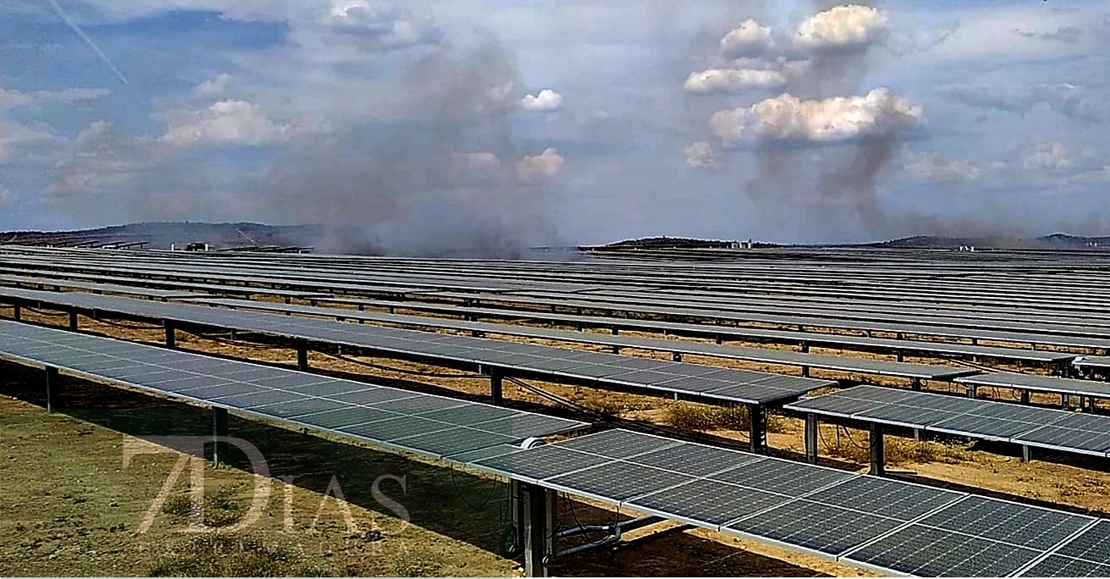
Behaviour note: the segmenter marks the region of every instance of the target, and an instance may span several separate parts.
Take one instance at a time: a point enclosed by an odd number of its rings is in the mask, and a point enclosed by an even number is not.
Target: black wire
[[[118,327],[130,329],[158,330],[163,328],[165,326],[143,325],[130,325],[103,319],[95,319],[94,321],[108,325]]]
[[[500,483],[496,480],[492,480],[490,490],[482,504],[476,507],[464,496],[457,482],[455,468],[450,468],[453,485],[457,494],[470,509],[476,512],[481,512],[490,502]]]
[[[842,428],[846,436],[851,443],[859,449],[864,450],[868,450],[868,447],[863,446],[855,442],[850,433],[850,430],[846,427],[842,427],[838,426],[838,428]]]
[[[237,340],[231,340],[214,336],[210,336],[202,334],[179,329],[178,331],[203,339],[213,341],[227,345],[250,348],[260,350],[268,350],[275,348],[272,346]]]
[[[54,316],[59,317],[68,316],[68,313],[64,312],[58,313],[51,313],[29,307],[24,307],[23,309],[42,315],[47,316]]]
[[[358,365],[364,366],[381,370],[425,377],[438,378],[477,379],[488,379],[490,375],[480,374],[450,374],[423,372],[380,365],[351,358],[338,354],[333,354],[325,352],[319,352],[323,355]]]

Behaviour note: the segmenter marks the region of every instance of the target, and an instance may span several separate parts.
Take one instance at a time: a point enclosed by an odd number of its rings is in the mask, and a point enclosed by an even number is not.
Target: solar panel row
[[[1072,557],[1059,570],[1110,564],[1110,549],[1096,542],[1106,522],[1095,523],[1098,519],[956,492],[622,430],[612,430],[526,450],[518,450],[474,462],[474,467],[496,474],[721,531],[767,541],[888,572],[926,576],[1007,576],[1041,561],[1033,570],[1051,576],[1046,557]]]
[[[831,381],[729,369],[486,339],[435,334],[417,331],[227,310],[208,307],[147,301],[87,294],[40,292],[30,290],[0,289],[0,299],[16,299],[165,320],[357,347],[409,356],[420,356],[604,384],[626,386],[745,404],[765,404],[792,398],[810,390],[835,384]]]
[[[0,357],[25,363],[53,367],[101,381],[107,381],[209,405],[324,430],[396,448],[442,458],[511,443],[532,436],[540,436],[585,427],[585,423],[433,395],[214,358],[184,352],[0,320]]]
[[[823,416],[890,425],[988,440],[1010,442],[1021,445],[1105,457],[1110,453],[1110,417],[1091,415],[984,400],[960,398],[945,395],[869,386],[859,386],[785,405],[786,409]]]

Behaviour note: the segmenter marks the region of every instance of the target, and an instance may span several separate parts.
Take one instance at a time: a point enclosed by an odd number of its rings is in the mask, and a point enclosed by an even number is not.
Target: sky
[[[365,239],[331,241],[427,253],[445,246],[469,246],[491,254],[526,245],[586,244],[657,235],[811,243],[868,241],[923,234],[976,235],[1110,234],[1110,8],[1105,0],[803,1],[687,0],[588,2],[580,0],[236,0],[23,0],[0,2],[0,230],[67,229],[145,221],[250,221],[277,224],[318,223],[353,226]]]

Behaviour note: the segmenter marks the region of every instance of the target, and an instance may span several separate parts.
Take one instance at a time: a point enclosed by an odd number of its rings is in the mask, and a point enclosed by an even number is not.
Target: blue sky
[[[507,238],[529,243],[593,243],[648,234],[811,242],[869,240],[928,233],[1110,234],[1110,8],[1102,1],[1075,0],[846,4],[699,0],[608,3],[573,0],[417,0],[400,3],[354,0],[57,0],[62,12],[93,41],[110,65],[65,22],[48,0],[0,3],[0,230],[85,227],[145,220],[248,220],[278,223],[327,222],[363,226],[376,239],[410,246],[427,240]]]

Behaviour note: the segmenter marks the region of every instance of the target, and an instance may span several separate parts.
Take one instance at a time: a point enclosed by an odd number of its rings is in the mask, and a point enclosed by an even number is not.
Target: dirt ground
[[[210,431],[207,411],[141,394],[68,380],[63,411],[46,415],[36,373],[5,365],[0,385],[0,442],[4,448],[0,470],[1,572],[6,575],[95,574],[139,575],[185,569],[186,574],[200,574],[194,551],[199,534],[182,532],[189,526],[188,516],[161,513],[146,533],[135,532],[174,464],[173,455],[140,455],[124,470],[121,457],[125,440],[173,424],[175,432],[202,434]],[[499,547],[509,495],[502,482],[416,458],[373,450],[345,441],[232,417],[232,434],[259,443],[274,477],[299,475],[291,488],[295,531],[283,533],[284,483],[272,477],[272,493],[261,520],[248,531],[235,534],[257,540],[259,544],[210,547],[215,549],[262,550],[264,560],[296,560],[301,567],[282,568],[293,573],[352,575],[507,575],[519,573],[518,562],[504,558]],[[1092,461],[1043,454],[1024,464],[1011,447],[946,441],[919,443],[891,436],[886,445],[891,473],[911,480],[1097,514],[1110,513],[1110,476]],[[867,575],[871,573],[811,556],[669,522],[632,533],[616,545],[559,560],[552,566],[552,574],[591,576],[683,576],[724,575],[758,576]],[[685,435],[719,441],[746,441],[745,431],[726,429],[692,432],[674,419],[675,401],[543,382],[528,382],[546,392],[609,416],[649,422]],[[484,400],[488,395],[488,380],[417,377],[406,372],[446,372],[441,368],[395,360],[355,358],[399,370],[389,371],[348,362],[319,351],[309,355],[314,371],[394,386]],[[242,514],[255,479],[246,460],[243,464],[206,471],[206,511]],[[177,343],[183,349],[288,366],[295,365],[295,351],[233,340],[227,332],[208,339],[178,332]],[[821,425],[822,463],[855,471],[865,469],[867,433]],[[164,330],[137,323],[103,323],[81,317],[81,330],[132,340],[161,343]],[[801,421],[777,416],[767,440],[774,453],[799,459],[803,451]],[[590,420],[595,417],[559,407],[549,400],[506,381],[504,393],[509,406]],[[617,514],[586,501],[560,500],[560,524],[611,521]],[[413,509],[410,525],[400,530],[398,516],[374,499],[371,484],[380,475],[407,476],[407,493],[394,482],[384,482],[381,491]],[[334,475],[347,502],[328,499],[315,531],[308,530]],[[718,359],[687,357],[688,362],[784,372],[788,369]],[[63,326],[67,318],[24,310],[24,319]],[[166,504],[186,504],[187,470]],[[269,568],[232,569],[220,566],[218,574],[260,574]],[[347,526],[340,504],[348,504],[357,532]],[[668,359],[666,354],[628,350],[621,353]],[[862,353],[813,349],[814,353],[870,356]],[[1034,396],[1033,401],[1056,405],[1058,398]],[[943,390],[953,385],[927,383],[926,387]],[[891,378],[883,383],[905,385]]]

